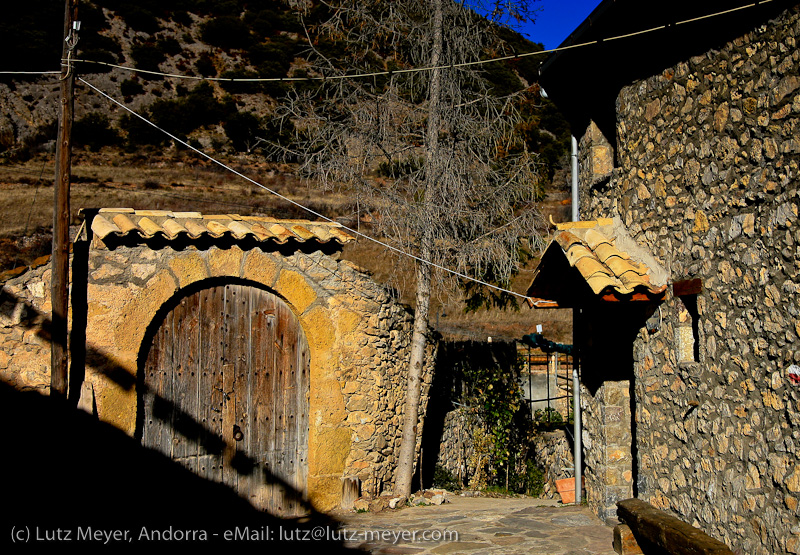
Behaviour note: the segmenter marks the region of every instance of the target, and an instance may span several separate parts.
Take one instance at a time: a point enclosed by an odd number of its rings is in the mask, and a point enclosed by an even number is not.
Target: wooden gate
[[[290,516],[303,514],[307,474],[309,357],[306,339],[296,317],[283,301],[271,293],[251,286],[228,284],[204,289],[184,298],[166,316],[155,334],[144,369],[142,441],[145,446],[158,450],[205,478],[227,484],[257,507],[277,515]]]

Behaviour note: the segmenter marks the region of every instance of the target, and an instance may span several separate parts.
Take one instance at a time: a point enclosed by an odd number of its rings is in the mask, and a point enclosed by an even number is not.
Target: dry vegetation
[[[78,152],[74,159],[71,194],[72,224],[79,225],[81,221],[78,211],[82,208],[123,207],[223,213],[256,214],[287,218],[311,218],[308,214],[213,164],[185,151],[146,155],[107,154]],[[22,163],[0,165],[0,271],[27,264],[50,251],[54,161],[53,156],[43,155]],[[483,310],[466,314],[459,298],[439,290],[433,300],[431,322],[447,340],[510,340],[535,331],[536,324],[543,324],[546,335],[555,341],[571,341],[571,315],[568,311],[532,310],[522,302],[518,310]],[[369,224],[356,221],[355,207],[347,197],[310,188],[296,177],[289,166],[265,163],[257,158],[240,155],[226,158],[226,163],[257,181],[330,217],[339,218],[370,233]],[[363,239],[346,247],[343,256],[369,271],[375,280],[394,289],[403,303],[413,306],[413,261],[401,258],[376,244]],[[556,221],[564,220],[569,207],[562,204],[565,193],[551,192],[542,207],[545,217],[551,214]],[[531,278],[535,260],[515,278],[512,288],[523,294]]]

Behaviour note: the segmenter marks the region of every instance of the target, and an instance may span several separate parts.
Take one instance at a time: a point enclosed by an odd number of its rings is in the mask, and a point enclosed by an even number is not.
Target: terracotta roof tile
[[[646,264],[634,259],[631,253],[621,250],[617,245],[617,238],[625,234],[629,247],[632,243],[623,228],[611,219],[600,219],[595,221],[587,221],[558,224],[558,228],[548,249],[556,249],[562,252],[570,266],[574,267],[589,286],[594,294],[609,299],[640,298],[642,293],[645,298],[653,298],[662,295],[667,285],[657,285],[651,282],[651,268]],[[536,280],[543,280],[550,283],[549,290],[553,291],[554,283],[562,299],[558,304],[564,303],[564,298],[577,293],[563,289],[558,283],[564,276],[551,276],[552,270],[547,270],[543,273],[539,268],[528,291],[528,295],[538,296],[539,286]],[[632,247],[640,256],[642,248]]]
[[[136,210],[128,208],[103,208],[94,215],[91,224],[92,233],[101,241],[111,236],[122,238],[132,236],[146,238],[158,236],[171,240],[187,236],[192,239],[198,239],[204,236],[217,239],[225,237],[232,237],[238,240],[251,237],[261,242],[268,241],[283,244],[288,241],[329,243],[333,242],[342,245],[356,239],[344,230],[340,224],[327,222],[314,222],[303,220],[280,220],[272,218],[248,216],[241,216],[236,214],[206,215],[196,212],[174,212],[163,210]]]

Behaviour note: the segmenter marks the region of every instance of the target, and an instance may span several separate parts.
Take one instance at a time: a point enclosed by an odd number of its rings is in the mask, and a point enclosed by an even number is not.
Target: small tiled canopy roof
[[[328,222],[315,222],[304,220],[282,220],[271,218],[232,214],[218,215],[206,215],[196,212],[175,212],[163,210],[136,210],[128,208],[106,208],[98,210],[91,221],[91,229],[95,237],[102,241],[112,238],[137,238],[148,239],[159,237],[170,240],[185,238],[193,240],[204,238],[218,239],[227,238],[238,240],[251,238],[259,242],[272,242],[283,245],[290,241],[301,242],[335,243],[340,246],[355,239],[343,229],[340,224]]]
[[[576,222],[560,224],[539,265],[527,293],[529,297],[551,300],[560,307],[578,306],[590,297],[605,301],[652,301],[662,299],[667,287],[666,283],[660,285],[653,282],[652,277],[655,272],[663,280],[663,272],[652,257],[635,244],[627,235],[621,225],[610,219],[599,219],[595,221]],[[625,243],[624,247],[617,243]]]

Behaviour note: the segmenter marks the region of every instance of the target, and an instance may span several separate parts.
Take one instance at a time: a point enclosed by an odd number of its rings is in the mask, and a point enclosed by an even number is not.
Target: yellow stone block
[[[212,248],[208,254],[208,260],[211,276],[239,276],[241,263],[244,253],[238,246],[233,246],[228,249]]]
[[[346,418],[346,414],[344,400],[337,380],[332,377],[321,377],[313,376],[313,369],[312,371],[312,381],[310,385],[310,395],[309,400],[311,413],[315,421],[322,423],[337,424],[341,422]]]
[[[147,328],[160,308],[176,293],[177,288],[174,280],[166,270],[162,270],[149,280],[144,288],[135,292],[127,291],[127,298],[121,299],[122,305],[119,316],[112,319],[116,322],[114,333],[116,352],[131,352],[138,353]],[[107,316],[111,316],[110,312]]]
[[[351,446],[351,433],[348,427],[317,429],[317,433],[310,433],[309,442],[309,476],[318,476],[334,474],[341,475],[344,469],[346,460],[350,452]]]
[[[800,469],[796,469],[789,477],[786,481],[786,484],[790,492],[796,493],[800,492]]]
[[[349,310],[343,309],[338,311],[336,317],[336,323],[340,336],[344,336],[355,331],[364,316]]]
[[[307,484],[309,499],[312,504],[317,511],[324,512],[330,511],[339,508],[341,501],[341,494],[342,486],[340,477],[324,476],[326,477],[309,476]]]
[[[305,332],[308,343],[312,353],[312,361],[316,360],[320,361],[329,358],[329,353],[335,342],[335,327],[330,317],[329,310],[322,306],[316,306],[300,317],[301,324]]]
[[[278,264],[274,257],[258,249],[253,249],[247,253],[241,277],[271,287],[274,283],[279,271]]]
[[[209,277],[208,268],[204,260],[199,253],[192,251],[187,251],[170,258],[168,264],[178,279],[181,288],[206,278]]]
[[[298,272],[290,270],[283,269],[280,274],[277,282],[275,286],[276,291],[282,296],[294,307],[297,314],[302,314],[317,298],[317,294],[306,278]]]
[[[98,374],[94,374],[90,377],[94,387],[95,399],[97,406],[98,416],[101,420],[118,428],[127,434],[133,436],[135,432],[137,393],[135,388],[125,389],[116,383],[111,378]]]

